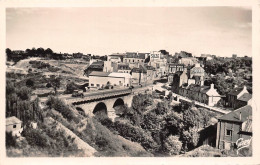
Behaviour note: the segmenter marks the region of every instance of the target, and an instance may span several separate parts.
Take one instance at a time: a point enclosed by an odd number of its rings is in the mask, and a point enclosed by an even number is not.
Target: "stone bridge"
[[[120,105],[126,105],[129,107],[131,107],[133,96],[132,91],[129,89],[121,89],[117,90],[114,90],[100,91],[93,93],[85,94],[83,98],[71,98],[66,100],[66,102],[75,106],[75,107],[78,111],[82,111],[86,114],[90,116],[94,116],[95,114],[96,113],[102,110],[104,110],[108,117],[114,120],[116,116],[116,110],[113,108]]]

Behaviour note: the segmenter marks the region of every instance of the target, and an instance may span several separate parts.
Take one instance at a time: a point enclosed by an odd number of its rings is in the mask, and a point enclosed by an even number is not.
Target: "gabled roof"
[[[126,58],[134,58],[145,59],[145,53],[141,53],[131,52],[127,52],[126,54]]]
[[[22,123],[22,121],[17,118],[18,117],[13,116],[11,117],[6,118],[6,126],[11,125]]]
[[[139,72],[143,73],[147,73],[147,71],[145,67],[141,65],[139,65],[139,68],[134,68],[130,71],[133,72],[139,73]]]
[[[252,116],[252,107],[250,105],[246,105],[246,106],[240,108],[227,114],[222,116],[222,117],[219,118],[219,120],[224,120],[229,121],[242,122],[246,121],[248,118],[248,117]],[[240,115],[240,111],[241,113],[241,120],[239,119]]]
[[[252,96],[252,95],[248,93],[244,93],[243,95],[238,98],[238,100],[247,102],[247,101],[251,100]]]
[[[239,87],[235,88],[228,93],[229,95],[233,95],[236,96],[244,89],[242,88],[237,88]]]
[[[108,77],[108,75],[112,72],[103,72],[93,71],[88,75],[91,76],[95,76],[104,77]]]

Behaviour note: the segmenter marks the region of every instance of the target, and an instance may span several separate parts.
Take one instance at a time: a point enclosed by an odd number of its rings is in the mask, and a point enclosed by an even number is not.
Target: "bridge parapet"
[[[83,104],[87,102],[90,102],[99,100],[108,98],[124,96],[124,95],[128,95],[132,93],[132,90],[130,89],[121,89],[119,90],[115,90],[103,91],[94,93],[90,93],[86,95],[82,98],[71,98],[67,99],[67,102],[71,102],[70,103],[78,105],[79,104]]]

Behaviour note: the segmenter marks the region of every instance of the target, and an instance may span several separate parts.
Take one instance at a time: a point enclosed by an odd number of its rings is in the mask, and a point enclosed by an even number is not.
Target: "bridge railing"
[[[129,94],[133,91],[130,89],[117,89],[113,90],[110,90],[97,92],[93,93],[85,94],[83,98],[77,97],[79,98],[68,98],[68,101],[74,102],[86,100],[90,100],[100,98],[104,98],[114,96],[125,94]]]

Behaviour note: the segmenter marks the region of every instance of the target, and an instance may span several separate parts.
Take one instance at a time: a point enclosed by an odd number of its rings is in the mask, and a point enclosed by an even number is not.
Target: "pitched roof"
[[[252,95],[248,93],[244,93],[243,95],[238,98],[238,100],[247,102],[247,101],[251,100],[252,96]]]
[[[103,68],[104,66],[104,62],[102,61],[96,61],[98,62],[93,62],[92,64],[87,67],[87,69],[96,68]]]
[[[244,89],[240,87],[241,88],[236,87],[238,88],[235,88],[228,93],[230,95],[234,95],[236,96]]]
[[[9,125],[18,124],[23,122],[17,118],[18,117],[13,116],[11,117],[6,118],[6,126]]]
[[[93,71],[88,75],[91,76],[95,76],[104,77],[108,77],[108,75],[112,72],[103,72]]]
[[[219,118],[219,120],[224,120],[229,121],[242,122],[246,121],[248,118],[248,117],[252,116],[252,107],[250,105],[246,105],[246,106],[240,108],[227,114],[222,116],[222,117]],[[241,120],[239,119],[240,113],[241,111]]]
[[[145,59],[145,53],[141,53],[131,52],[127,52],[126,54],[126,58],[134,58]]]
[[[147,73],[147,71],[145,67],[141,65],[139,65],[139,68],[136,68],[136,67],[131,70],[131,72],[136,72],[137,73],[142,72],[143,73]]]
[[[203,93],[207,93],[209,91],[210,87],[208,86],[202,86],[194,84],[190,84],[187,88],[189,90],[198,92]]]

